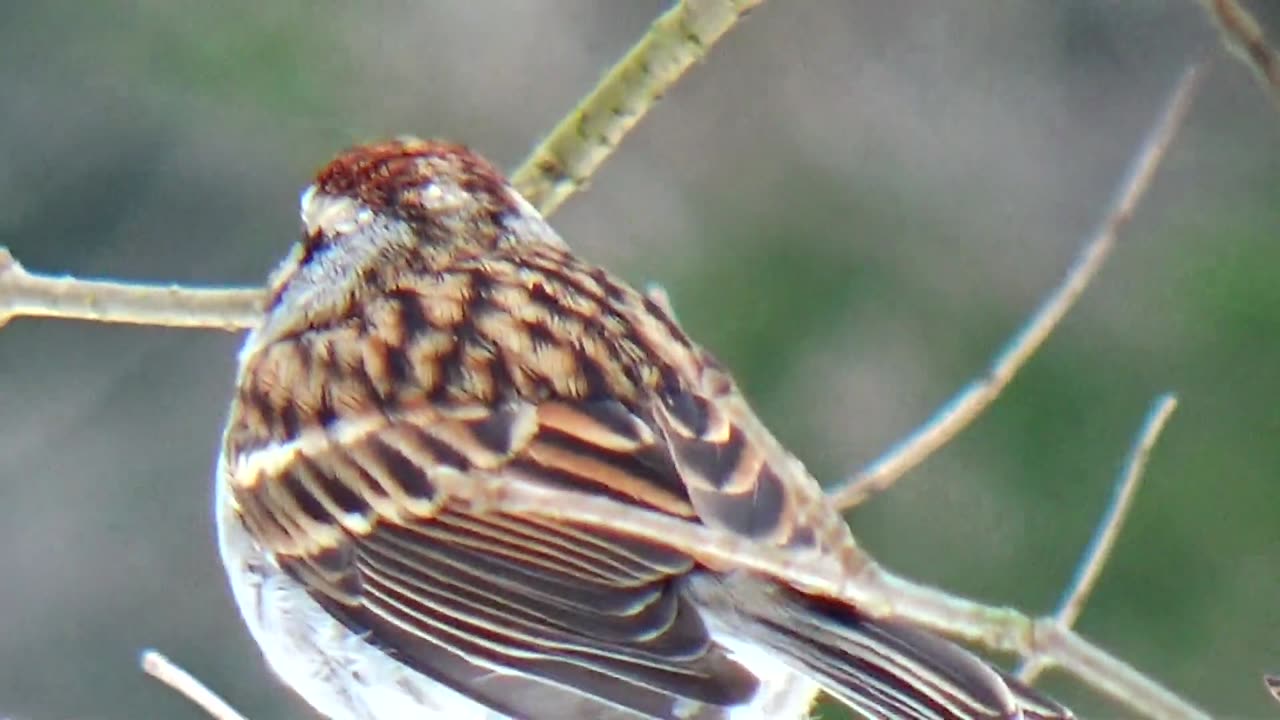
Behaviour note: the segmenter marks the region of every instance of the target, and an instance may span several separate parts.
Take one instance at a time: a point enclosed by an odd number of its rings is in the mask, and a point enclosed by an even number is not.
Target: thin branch
[[[1086,553],[1070,589],[1064,597],[1056,616],[1063,626],[1072,627],[1079,617],[1084,605],[1113,549],[1136,493],[1151,451],[1177,405],[1177,398],[1170,393],[1159,397],[1152,406],[1118,480],[1112,500]]]
[[[141,665],[144,672],[166,685],[199,707],[215,720],[246,720],[245,718],[193,676],[156,650],[146,650],[141,657]]]
[[[1078,619],[1112,552],[1139,486],[1151,451],[1177,405],[1177,398],[1170,393],[1158,397],[1149,411],[1115,485],[1111,501],[1077,569],[1076,573],[1052,619],[1062,628],[1072,628]],[[1025,682],[1031,683],[1048,665],[1041,657],[1033,657],[1023,664],[1016,675]]]
[[[657,19],[648,32],[601,80],[593,91],[561,121],[513,174],[512,181],[518,191],[545,215],[550,215],[570,196],[579,190],[613,152],[621,140],[655,103],[747,13],[765,0],[681,0],[676,5]]]
[[[19,316],[69,318],[108,323],[126,323],[174,327],[237,330],[249,327],[258,320],[263,292],[260,288],[207,288],[80,279],[67,276],[59,277],[29,273],[4,247],[0,247],[0,326]]]
[[[984,377],[972,381],[940,408],[930,420],[861,471],[831,489],[832,502],[840,509],[852,508],[887,488],[957,435],[992,404],[1071,309],[1103,265],[1115,245],[1119,231],[1127,224],[1147,189],[1186,116],[1202,73],[1198,64],[1185,71],[1156,123],[1147,134],[1144,143],[1101,226],[1089,240],[1064,278],[991,364]]]
[[[1263,29],[1254,17],[1236,0],[1198,0],[1219,28],[1224,46],[1254,70],[1255,74],[1276,105],[1280,109],[1280,55],[1268,45]]]

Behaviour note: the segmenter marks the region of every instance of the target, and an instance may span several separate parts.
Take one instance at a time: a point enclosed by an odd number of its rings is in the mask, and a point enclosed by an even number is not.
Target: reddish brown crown
[[[312,190],[302,196],[302,214],[306,229],[303,263],[323,249],[347,244],[362,225],[404,222],[418,242],[416,250],[402,245],[399,249],[420,254],[425,265],[433,267],[459,253],[466,256],[512,241],[561,242],[491,163],[458,144],[407,137],[354,147],[339,155],[318,173]],[[398,242],[394,232],[382,236],[373,260],[383,265]]]
[[[461,145],[440,141],[411,138],[398,138],[354,147],[340,154],[319,172],[316,178],[317,190],[327,194],[357,198],[375,211],[398,210],[406,191],[418,189],[431,182],[442,181],[457,185],[462,191],[476,196],[496,200],[503,197],[507,182],[503,174],[487,161]]]

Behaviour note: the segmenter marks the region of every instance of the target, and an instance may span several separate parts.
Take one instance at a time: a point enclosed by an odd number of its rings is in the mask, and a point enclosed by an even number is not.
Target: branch
[[[210,288],[79,279],[67,276],[59,277],[28,273],[5,247],[0,247],[0,328],[12,318],[23,316],[81,319],[107,323],[128,323],[159,326],[236,330],[250,327],[259,318],[263,290],[254,288]]]
[[[1229,52],[1239,58],[1253,69],[1257,78],[1280,109],[1280,55],[1268,45],[1262,27],[1248,11],[1235,0],[1198,0],[1220,29],[1223,44]]]
[[[1061,629],[1071,629],[1079,617],[1114,547],[1139,485],[1151,451],[1177,404],[1176,396],[1165,394],[1156,399],[1142,426],[1114,488],[1112,499],[1079,566],[1075,576],[1052,619]],[[1030,684],[1048,665],[1041,657],[1033,657],[1022,666],[1016,675],[1022,680]]]
[[[247,720],[193,676],[175,664],[156,650],[146,650],[141,657],[141,666],[145,673],[158,680],[183,696],[202,709],[215,720]]]
[[[1110,655],[1069,629],[1062,627],[1051,619],[1045,619],[1036,623],[1034,633],[1040,654],[1096,691],[1141,714],[1157,720],[1210,720],[1211,716],[1203,710],[1193,705],[1132,666]]]
[[[1095,234],[1087,242],[1064,278],[991,364],[984,377],[971,381],[937,411],[931,419],[872,463],[831,490],[832,503],[842,509],[851,508],[886,489],[956,436],[991,405],[1072,308],[1101,268],[1114,246],[1119,232],[1131,218],[1185,119],[1202,73],[1198,64],[1185,71],[1156,123],[1148,133],[1110,209]]]
[[[596,87],[549,134],[514,173],[511,180],[518,191],[545,215],[553,213],[564,201],[582,187],[616,148],[624,136],[641,120],[651,107],[747,13],[765,0],[715,0],[699,2],[682,0],[657,19],[643,38],[603,77]]]

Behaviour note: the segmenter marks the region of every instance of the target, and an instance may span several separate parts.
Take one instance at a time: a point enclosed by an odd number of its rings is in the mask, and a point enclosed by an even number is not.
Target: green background
[[[1053,607],[1109,495],[1112,479],[1153,396],[1174,389],[1183,402],[1155,454],[1130,523],[1079,626],[1083,633],[1223,717],[1280,717],[1259,676],[1280,664],[1280,116],[1191,1],[965,3],[819,0],[766,5],[721,44],[553,222],[573,246],[632,280],[664,283],[685,326],[733,369],[765,420],[819,477],[834,480],[871,460],[976,375],[1057,279],[1104,209],[1133,151],[1185,64],[1207,56],[1213,62],[1188,126],[1098,284],[1002,400],[968,432],[851,519],[859,538],[892,569],[973,597],[1043,613]],[[0,8],[0,240],[31,270],[184,282],[258,284],[296,236],[296,193],[333,152],[359,140],[406,132],[461,140],[510,168],[661,10],[662,2],[208,2],[8,3]],[[22,319],[0,330],[0,716],[17,720],[199,718],[202,714],[135,670],[138,650],[157,645],[257,719],[309,716],[265,671],[235,614],[212,547],[210,474],[239,340],[230,334]],[[1051,672],[1043,684],[1089,717],[1122,717],[1124,712]],[[1280,36],[1280,12],[1261,16]]]

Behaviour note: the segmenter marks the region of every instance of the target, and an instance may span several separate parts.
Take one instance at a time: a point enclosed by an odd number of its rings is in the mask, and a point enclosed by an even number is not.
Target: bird
[[[242,345],[215,478],[215,519],[220,554],[238,610],[272,671],[320,714],[333,720],[790,720],[809,717],[822,691],[867,719],[1072,718],[1070,711],[946,639],[750,570],[710,566],[660,538],[458,501],[447,490],[460,484],[517,482],[578,492],[732,534],[750,546],[841,554],[854,546],[851,532],[813,477],[763,428],[725,367],[684,332],[667,303],[579,256],[493,165],[461,144],[403,137],[353,146],[324,166],[301,195],[301,239],[270,276],[265,311]]]

